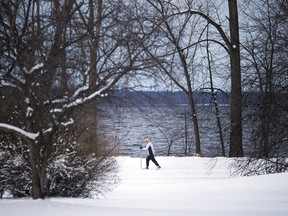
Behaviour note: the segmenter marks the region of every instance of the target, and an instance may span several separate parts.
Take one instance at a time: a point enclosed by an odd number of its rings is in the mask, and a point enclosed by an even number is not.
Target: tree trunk
[[[29,146],[29,150],[30,162],[32,174],[32,198],[35,199],[44,199],[44,194],[45,196],[44,189],[44,177],[45,173],[42,171],[40,162],[39,161],[39,151],[36,146],[38,146],[38,144],[32,141],[30,141]]]
[[[89,0],[89,29],[91,38],[90,49],[90,68],[89,75],[90,79],[89,82],[89,86],[94,90],[96,89],[97,75],[97,55],[101,30],[100,32],[102,18],[103,0],[98,0],[97,8],[96,21],[95,23],[95,19],[94,4],[94,0]]]
[[[192,93],[193,94],[191,86],[190,86],[188,95],[189,99],[190,109],[191,107],[192,118],[194,131],[195,145],[195,153],[197,156],[201,156],[202,155],[201,151],[200,136],[199,131],[198,120],[197,118],[195,106],[193,97]]]
[[[242,103],[241,80],[240,56],[239,28],[238,17],[237,0],[229,0],[228,3],[229,3],[230,27],[231,44],[232,46],[230,50],[231,79],[231,121],[230,144],[230,150],[229,157],[243,157],[242,136]]]
[[[188,156],[188,137],[187,122],[187,113],[185,108],[184,113],[184,139],[185,147],[184,145],[185,149],[185,156]]]
[[[200,156],[202,155],[201,150],[200,138],[198,121],[196,113],[195,102],[194,103],[193,92],[190,77],[188,69],[187,64],[185,57],[182,52],[179,46],[177,44],[177,47],[184,71],[186,82],[188,90],[187,92],[188,94],[189,103],[191,111],[192,117],[193,127],[194,131],[195,145],[195,154],[196,156]]]
[[[206,48],[208,64],[208,68],[210,81],[210,88],[213,99],[215,111],[216,116],[216,120],[219,133],[220,142],[221,150],[221,154],[224,158],[225,156],[225,149],[223,136],[222,131],[222,127],[221,122],[219,109],[218,105],[217,98],[215,91],[213,82],[212,67],[212,58],[210,59],[209,45],[208,38],[208,28],[207,31],[207,43]]]

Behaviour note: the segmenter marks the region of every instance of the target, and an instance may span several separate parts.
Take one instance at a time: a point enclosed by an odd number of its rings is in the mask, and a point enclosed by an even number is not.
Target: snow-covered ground
[[[230,171],[229,164],[232,159],[222,158],[172,157],[156,157],[163,169],[157,170],[153,163],[150,170],[140,170],[141,162],[140,158],[121,157],[117,157],[121,168],[119,173],[121,180],[120,184],[111,192],[98,199],[81,199],[53,198],[44,200],[18,199],[15,200],[7,199],[0,200],[0,214],[4,216],[21,216],[25,215],[34,216],[62,216],[66,215],[73,216],[83,215],[88,216],[92,215],[111,216],[119,215],[132,216],[171,216],[197,215],[206,216],[235,216],[239,215],[244,216],[250,215],[269,216],[275,215],[280,216],[288,216],[288,173],[249,177],[230,176]],[[142,165],[144,168],[144,159],[142,159]]]

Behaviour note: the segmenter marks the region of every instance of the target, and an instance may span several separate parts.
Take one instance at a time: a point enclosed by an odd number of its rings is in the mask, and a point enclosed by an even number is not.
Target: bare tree
[[[160,1],[152,1],[148,1],[156,13],[152,19],[147,19],[155,26],[155,30],[159,32],[158,40],[161,41],[158,45],[159,46],[156,52],[154,50],[150,50],[146,47],[144,47],[145,51],[150,55],[161,69],[171,81],[188,95],[189,105],[191,112],[194,131],[195,145],[196,147],[195,154],[201,156],[201,151],[200,136],[195,104],[193,93],[192,82],[193,66],[187,62],[193,62],[193,56],[195,56],[195,52],[189,53],[188,47],[191,45],[192,38],[194,35],[187,33],[187,26],[192,25],[191,15],[187,14],[187,15],[178,19],[173,16],[174,10],[178,10],[177,6]],[[188,44],[184,43],[188,36]],[[175,22],[174,18],[176,18],[178,22]]]
[[[244,67],[245,71],[245,87],[251,92],[255,94],[248,95],[248,99],[252,97],[258,102],[251,103],[251,99],[247,102],[250,108],[248,118],[249,123],[252,124],[252,142],[256,150],[250,153],[254,156],[262,158],[283,157],[287,152],[284,146],[287,145],[287,115],[287,101],[284,99],[287,94],[287,61],[285,60],[287,55],[287,21],[288,17],[283,8],[283,2],[275,3],[263,1],[251,1],[244,6],[247,23],[244,24],[243,32],[245,32],[247,40],[244,44],[245,54],[243,57],[245,63]]]
[[[5,95],[6,100],[10,100],[13,95],[17,96],[19,106],[17,108],[21,121],[13,121],[0,123],[1,131],[12,133],[26,142],[28,146],[30,167],[32,172],[32,195],[33,199],[44,198],[45,190],[46,170],[50,156],[53,152],[52,139],[57,132],[76,123],[73,117],[74,111],[85,104],[106,93],[117,84],[122,77],[135,70],[138,59],[141,53],[135,41],[127,39],[126,35],[119,34],[119,29],[126,29],[127,20],[125,15],[119,16],[124,20],[120,24],[116,19],[121,13],[115,9],[121,4],[117,2],[109,2],[104,13],[102,9],[102,1],[97,1],[98,14],[96,18],[97,27],[95,35],[90,37],[95,31],[91,29],[92,25],[86,20],[87,16],[93,21],[92,11],[86,16],[88,6],[83,2],[79,4],[72,0],[45,2],[47,1],[1,1],[0,17],[1,27],[1,62],[0,81],[1,95]],[[97,48],[97,56],[93,57],[94,48]],[[85,49],[87,44],[92,44],[89,50]],[[98,64],[95,72],[95,60]],[[90,42],[96,40],[96,44]]]
[[[242,100],[241,79],[240,56],[239,28],[237,0],[228,0],[229,18],[230,39],[223,29],[220,24],[214,21],[213,19],[203,12],[189,9],[188,12],[193,15],[197,15],[205,19],[209,24],[216,28],[216,29],[222,38],[224,42],[223,46],[228,52],[230,57],[231,79],[231,111],[230,115],[231,119],[230,144],[230,151],[229,156],[234,157],[239,157],[243,156],[242,135]]]
[[[201,3],[198,10],[193,1],[189,1],[182,4],[178,4],[172,1],[166,3],[156,0],[154,1],[148,1],[156,10],[160,15],[160,21],[158,25],[159,29],[165,32],[167,38],[174,46],[174,51],[179,57],[181,66],[183,67],[184,75],[186,81],[187,91],[177,78],[173,77],[169,70],[165,69],[164,70],[171,80],[179,87],[188,93],[194,127],[196,147],[196,153],[201,153],[200,146],[200,140],[198,127],[195,107],[192,92],[191,78],[189,72],[187,61],[187,57],[190,49],[207,40],[207,39],[201,40],[203,33],[203,29],[207,28],[207,24],[200,21],[200,18],[204,19],[208,24],[213,26],[224,42],[219,41],[212,37],[208,39],[221,45],[229,54],[230,58],[231,78],[231,115],[230,150],[229,154],[231,157],[238,156],[243,156],[242,137],[242,104],[241,100],[242,96],[241,83],[239,32],[238,17],[237,0],[228,1],[229,17],[229,24],[230,36],[227,35],[221,25],[210,16],[201,10]],[[186,35],[185,42],[182,42],[181,40],[192,20],[194,20],[193,30],[196,31],[195,25],[201,28],[202,24],[202,31],[198,32],[198,37],[192,33],[190,37]],[[178,32],[178,38],[175,34],[176,32],[175,27],[180,30]],[[180,22],[184,22],[180,27],[175,24]],[[169,24],[168,20],[173,23],[174,18],[174,27]],[[188,45],[184,43],[188,41]],[[171,54],[171,50],[167,52]],[[163,62],[161,67],[163,70]],[[197,19],[197,24],[194,23]],[[192,42],[193,37],[194,37],[194,41]],[[167,60],[171,62],[171,59]]]

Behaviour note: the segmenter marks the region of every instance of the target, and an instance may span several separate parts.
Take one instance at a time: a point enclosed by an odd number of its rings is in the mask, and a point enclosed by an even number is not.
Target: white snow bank
[[[206,158],[189,157],[185,158],[171,157],[157,157],[158,162],[163,168],[157,171],[152,163],[149,170],[140,170],[141,162],[140,158],[117,157],[121,168],[119,175],[122,180],[114,191],[99,199],[71,199],[57,198],[33,201],[29,199],[7,200],[0,200],[0,209],[1,215],[9,216],[36,215],[46,216],[81,215],[89,216],[92,215],[122,215],[129,216],[154,215],[161,216],[178,215],[225,216],[250,215],[269,216],[274,215],[281,216],[288,215],[288,173],[250,177],[241,177],[231,178],[229,166],[231,159],[221,158],[212,159]],[[145,160],[142,158],[142,167],[144,167]]]

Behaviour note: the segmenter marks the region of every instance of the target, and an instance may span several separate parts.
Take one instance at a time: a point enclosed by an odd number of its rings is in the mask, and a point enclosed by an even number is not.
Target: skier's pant
[[[146,159],[146,166],[148,169],[149,165],[149,163],[151,159],[153,163],[157,166],[159,166],[159,165],[154,156],[153,154],[153,156],[149,155],[148,155]]]

